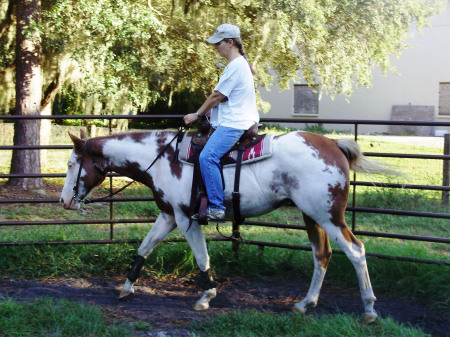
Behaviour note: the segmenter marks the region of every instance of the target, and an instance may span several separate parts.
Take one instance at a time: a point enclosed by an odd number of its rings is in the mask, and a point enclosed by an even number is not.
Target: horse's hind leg
[[[329,242],[329,238],[326,232],[318,226],[316,222],[306,215],[303,214],[308,236],[311,243],[314,261],[314,270],[312,280],[307,294],[305,298],[294,306],[293,310],[301,313],[305,313],[308,307],[316,306],[321,288],[327,268],[332,252]]]
[[[362,242],[357,239],[348,227],[344,219],[344,214],[336,218],[340,219],[335,221],[335,223],[330,222],[322,226],[327,232],[335,243],[343,250],[352,263],[356,271],[360,288],[362,299],[365,309],[364,322],[369,323],[375,321],[378,315],[373,308],[376,300],[371,284],[366,261],[365,248]]]
[[[167,236],[176,226],[174,217],[162,212],[159,215],[153,226],[139,247],[137,255],[130,270],[127,274],[127,279],[123,288],[119,296],[119,299],[126,297],[134,292],[133,285],[138,278],[146,258],[151,252],[157,244],[164,240]]]

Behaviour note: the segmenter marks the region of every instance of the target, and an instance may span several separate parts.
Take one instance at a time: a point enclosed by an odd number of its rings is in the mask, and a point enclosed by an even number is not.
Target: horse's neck
[[[152,131],[148,132],[139,132],[129,133],[106,137],[100,140],[102,144],[102,152],[103,156],[110,164],[112,170],[118,173],[134,179],[141,174],[145,172],[158,155],[163,148],[170,142],[173,137],[173,132],[159,131]]]

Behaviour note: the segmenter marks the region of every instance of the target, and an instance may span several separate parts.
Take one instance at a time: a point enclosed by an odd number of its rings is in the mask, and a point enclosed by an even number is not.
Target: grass
[[[237,310],[229,313],[215,315],[211,318],[201,322],[194,322],[188,327],[192,336],[224,337],[229,336],[269,337],[274,336],[344,336],[348,337],[383,336],[397,336],[412,337],[426,336],[421,330],[400,324],[389,318],[381,318],[371,325],[364,324],[357,316],[344,314],[319,316],[311,315],[307,316],[295,314],[275,314],[250,310],[243,311]],[[145,334],[152,330],[151,324],[141,321],[111,321],[99,307],[78,302],[41,297],[29,302],[18,302],[10,298],[0,298],[0,324],[2,336],[121,336],[135,336],[137,332]]]
[[[127,324],[114,322],[110,323],[99,307],[71,301],[63,300],[57,300],[45,297],[41,297],[31,302],[18,302],[10,298],[0,298],[0,335],[5,336],[74,336],[133,336],[137,328],[132,324]]]
[[[218,315],[204,323],[194,323],[193,327],[195,332],[193,336],[247,337],[275,337],[282,336],[287,337],[302,336],[306,337],[311,336],[317,337],[340,336],[344,337],[395,336],[413,337],[426,336],[421,330],[406,326],[395,322],[391,318],[377,320],[374,324],[366,325],[353,315],[346,315],[340,314],[336,315],[312,316],[307,316],[291,314],[274,314],[255,311],[241,311],[237,310],[223,315]]]

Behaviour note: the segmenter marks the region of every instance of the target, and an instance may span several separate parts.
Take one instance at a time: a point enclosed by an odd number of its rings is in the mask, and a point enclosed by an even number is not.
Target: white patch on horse
[[[151,156],[157,156],[150,150],[155,146],[151,146],[153,142],[156,142],[156,139],[152,139],[152,137],[148,137],[137,142],[129,136],[122,139],[111,139],[106,141],[103,146],[103,154],[110,161],[117,166],[121,167],[125,167],[131,158],[139,165],[141,170],[144,170],[148,167]]]

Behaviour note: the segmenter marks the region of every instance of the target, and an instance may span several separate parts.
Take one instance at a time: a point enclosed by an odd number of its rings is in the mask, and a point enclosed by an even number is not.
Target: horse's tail
[[[339,148],[345,155],[349,162],[350,168],[356,172],[359,172],[373,174],[398,175],[400,175],[400,173],[396,171],[386,168],[376,163],[369,160],[363,155],[359,146],[355,141],[348,139],[338,139],[340,140],[335,140]]]

